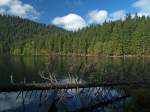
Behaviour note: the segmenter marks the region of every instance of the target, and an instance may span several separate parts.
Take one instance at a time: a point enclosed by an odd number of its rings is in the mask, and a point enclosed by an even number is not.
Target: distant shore
[[[130,58],[134,57],[132,58],[136,57],[135,58],[139,57],[144,58],[145,57],[146,58],[150,57],[150,55],[98,55],[84,54],[79,54],[71,53],[65,54],[57,53],[53,53],[51,54],[38,54],[24,55],[25,54],[13,55],[14,56],[60,56],[75,57],[103,57],[118,58],[129,58],[132,57]]]

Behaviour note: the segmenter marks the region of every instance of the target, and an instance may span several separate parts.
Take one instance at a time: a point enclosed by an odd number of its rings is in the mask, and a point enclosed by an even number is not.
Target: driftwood
[[[149,86],[150,84],[150,82],[120,82],[118,83],[93,83],[78,84],[80,83],[76,84],[68,84],[52,83],[39,83],[33,84],[35,83],[29,84],[16,84],[4,85],[0,85],[0,92],[9,92],[24,91],[42,90],[57,89],[69,89],[84,88],[99,87],[107,87],[122,86],[132,86],[147,85]]]

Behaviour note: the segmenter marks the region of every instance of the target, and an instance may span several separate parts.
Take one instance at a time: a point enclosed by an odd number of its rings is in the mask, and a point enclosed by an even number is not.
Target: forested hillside
[[[22,19],[16,17],[4,16],[0,16],[0,46],[1,54],[9,53],[15,55],[42,55],[59,54],[66,55],[70,54],[79,55],[87,55],[110,56],[133,55],[150,55],[150,17],[141,17],[135,16],[133,19],[129,14],[124,22],[120,20],[113,22],[106,22],[102,25],[93,25],[81,30],[77,32],[69,32],[61,29],[54,26],[47,26],[43,24],[36,23],[28,20]]]
[[[51,33],[59,31],[64,31],[61,29],[57,28],[53,26],[47,26],[44,24],[40,24],[26,19],[22,19],[18,17],[7,16],[5,15],[0,15],[0,54],[12,53],[10,52],[13,47],[19,47],[25,44],[25,43],[30,41],[34,36],[35,35],[46,35],[47,33]]]

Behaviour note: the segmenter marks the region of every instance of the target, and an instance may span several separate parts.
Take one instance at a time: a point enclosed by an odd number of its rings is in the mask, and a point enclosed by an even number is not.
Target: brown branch
[[[79,84],[81,83],[76,84],[72,83],[74,84],[68,84],[52,83],[40,83],[32,84],[34,83],[30,84],[16,84],[4,85],[0,85],[0,92],[10,92],[15,91],[13,92],[18,91],[24,91],[39,90],[57,89],[70,89],[83,88],[98,87],[107,87],[122,86],[135,86],[146,85],[150,85],[150,82],[129,82],[131,83],[127,82],[122,82],[118,83],[92,83]]]

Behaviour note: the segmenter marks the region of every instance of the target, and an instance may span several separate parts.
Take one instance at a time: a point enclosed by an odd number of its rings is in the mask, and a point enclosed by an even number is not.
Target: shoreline
[[[54,53],[50,54],[37,54],[27,55],[21,54],[17,55],[11,54],[7,54],[5,55],[16,56],[49,56],[47,57],[59,56],[74,57],[98,57],[103,58],[101,57],[112,58],[150,58],[150,55],[118,55],[114,56],[116,55],[111,56],[107,55],[94,55],[86,54],[88,55],[82,54],[63,54],[57,53]]]

